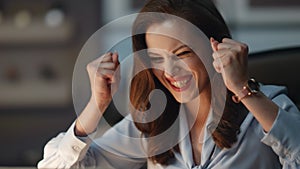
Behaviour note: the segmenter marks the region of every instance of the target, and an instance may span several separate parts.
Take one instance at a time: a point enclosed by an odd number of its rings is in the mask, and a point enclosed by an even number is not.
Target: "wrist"
[[[253,78],[249,79],[241,88],[241,89],[236,91],[234,96],[232,96],[232,100],[236,103],[238,103],[243,99],[250,96],[255,95],[260,91],[259,87],[259,83]]]
[[[88,136],[88,135],[86,131],[82,126],[78,120],[75,122],[74,132],[75,136],[84,137]]]
[[[239,95],[239,94],[243,89],[243,87],[247,85],[248,80],[246,79],[240,82],[240,83],[235,85],[231,90],[232,93],[233,91],[233,94],[238,95]]]
[[[89,107],[93,109],[98,112],[103,113],[104,113],[110,103],[111,100],[109,100],[97,99],[97,97],[91,96],[91,97],[87,105],[87,107]]]

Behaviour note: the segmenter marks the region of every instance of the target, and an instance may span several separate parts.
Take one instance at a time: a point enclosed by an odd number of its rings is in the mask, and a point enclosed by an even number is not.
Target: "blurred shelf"
[[[20,83],[15,84],[7,83],[1,83],[0,86],[1,95],[0,96],[0,107],[29,107],[33,105],[37,107],[42,106],[64,106],[70,104],[71,100],[71,91],[70,86],[72,85],[67,82],[69,81],[64,81],[59,81],[49,82],[43,81],[27,81]]]
[[[75,32],[75,26],[73,22],[69,21],[67,21],[58,26],[54,27],[50,27],[48,26],[43,22],[42,21],[38,22],[36,21],[25,27],[21,28],[17,27],[11,22],[4,22],[0,24],[0,44],[11,45],[21,45],[38,44],[65,43],[69,41],[74,36]]]

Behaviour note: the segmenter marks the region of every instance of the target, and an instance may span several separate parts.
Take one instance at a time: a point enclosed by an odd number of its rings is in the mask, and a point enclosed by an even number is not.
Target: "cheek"
[[[162,78],[161,77],[163,73],[164,72],[158,69],[152,68],[152,71],[154,75],[158,78]]]
[[[194,62],[194,63],[190,65],[190,69],[196,74],[197,78],[200,78],[196,80],[200,81],[198,80],[202,81],[207,78],[208,78],[208,74],[206,69],[204,65],[200,62],[201,63],[197,62]]]
[[[162,82],[162,78],[164,73],[162,73],[164,72],[158,69],[152,69],[152,71],[156,78],[158,78],[160,82]]]
[[[156,71],[158,70],[162,71],[163,69],[163,64],[159,63],[154,64],[152,63],[151,63],[151,68]]]
[[[202,63],[197,60],[188,60],[190,61],[186,62],[186,68],[184,68],[188,71],[192,72],[196,72],[196,74],[197,74],[201,73],[202,74],[201,72],[203,71],[203,67]]]

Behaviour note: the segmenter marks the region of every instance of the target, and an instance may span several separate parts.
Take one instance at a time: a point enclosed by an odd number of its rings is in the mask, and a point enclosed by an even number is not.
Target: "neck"
[[[211,104],[211,92],[210,87],[206,87],[200,94],[197,98],[194,99],[190,102],[186,104],[186,108],[188,113],[188,122],[190,126],[191,130],[191,135],[194,137],[200,137],[201,140],[203,137],[203,129],[210,110]]]

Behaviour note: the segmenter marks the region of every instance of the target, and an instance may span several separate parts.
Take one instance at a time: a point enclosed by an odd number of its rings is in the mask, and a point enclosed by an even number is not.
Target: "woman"
[[[45,146],[44,159],[38,164],[39,168],[95,167],[114,168],[140,168],[146,164],[148,168],[300,168],[300,149],[298,145],[300,138],[296,134],[296,129],[300,127],[300,118],[299,111],[293,103],[286,97],[284,88],[273,86],[260,86],[253,79],[249,80],[247,69],[247,58],[248,50],[246,45],[230,39],[230,34],[226,25],[211,1],[207,0],[150,0],[144,7],[136,19],[133,28],[133,48],[135,53],[134,68],[136,74],[131,82],[130,99],[132,106],[131,114],[103,135],[92,142],[91,138],[97,127],[98,123],[111,100],[119,80],[117,74],[119,64],[117,53],[108,53],[88,65],[87,69],[91,80],[92,95],[89,103],[69,130],[53,139]],[[166,100],[166,107],[161,113],[154,101],[159,101],[163,98],[155,99],[154,89],[159,89],[165,92]],[[204,36],[193,31],[193,27],[186,26],[186,19],[202,31]],[[222,87],[223,83],[226,87],[225,93]],[[209,49],[207,44],[211,45]]]

